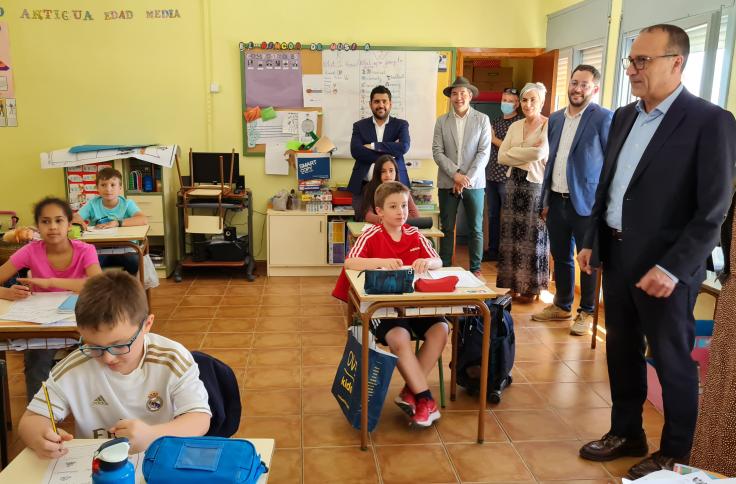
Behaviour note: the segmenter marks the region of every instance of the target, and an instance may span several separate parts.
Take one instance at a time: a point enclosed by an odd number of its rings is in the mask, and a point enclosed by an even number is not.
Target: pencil
[[[45,382],[42,382],[42,386],[44,393],[49,413],[49,418],[50,418],[53,431],[58,434],[57,428],[48,392]]]

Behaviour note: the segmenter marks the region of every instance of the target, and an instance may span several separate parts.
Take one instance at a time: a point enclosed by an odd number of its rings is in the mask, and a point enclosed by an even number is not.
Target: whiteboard
[[[372,115],[369,104],[370,91],[379,84],[388,87],[392,94],[392,107],[390,116],[408,120],[411,143],[410,149],[405,158],[433,158],[431,149],[434,126],[436,120],[438,63],[440,53],[435,51],[405,51],[389,50],[357,51],[326,51],[322,53],[323,92],[322,96],[323,118],[323,131],[337,146],[336,157],[351,158],[350,141],[353,123]]]

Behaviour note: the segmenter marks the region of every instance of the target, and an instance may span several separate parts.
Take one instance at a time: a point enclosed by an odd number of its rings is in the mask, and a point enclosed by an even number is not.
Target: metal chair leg
[[[439,383],[440,387],[440,404],[442,408],[445,408],[445,394],[444,375],[443,362],[441,354],[438,360]]]

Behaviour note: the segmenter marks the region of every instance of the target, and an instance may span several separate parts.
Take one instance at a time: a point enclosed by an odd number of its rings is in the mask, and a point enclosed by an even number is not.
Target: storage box
[[[331,168],[331,157],[329,153],[296,153],[296,170],[298,180],[329,179]]]
[[[513,85],[513,67],[501,67],[497,68],[485,67],[475,67],[473,70],[473,83],[480,91],[502,91],[504,89]]]

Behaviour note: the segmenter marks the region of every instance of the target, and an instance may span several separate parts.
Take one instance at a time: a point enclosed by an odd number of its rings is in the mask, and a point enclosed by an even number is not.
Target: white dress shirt
[[[551,188],[553,192],[562,193],[569,193],[569,189],[566,176],[567,162],[574,138],[582,116],[588,104],[580,112],[573,116],[569,115],[569,106],[564,112],[565,119],[558,148],[553,171]]]
[[[464,135],[464,131],[466,124],[469,110],[462,116],[458,115],[456,111],[453,108],[453,115],[455,119],[457,132],[458,136],[457,143],[457,150],[458,156],[457,165],[459,166],[463,163],[462,156],[462,146]]]
[[[375,117],[372,118],[376,133],[377,142],[382,142],[386,125],[387,125],[390,119],[388,115],[384,123],[380,125],[377,122]],[[370,181],[373,175],[375,164],[371,164],[364,181]],[[371,149],[375,150],[375,142],[371,144]],[[398,178],[398,172],[397,175]]]

